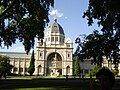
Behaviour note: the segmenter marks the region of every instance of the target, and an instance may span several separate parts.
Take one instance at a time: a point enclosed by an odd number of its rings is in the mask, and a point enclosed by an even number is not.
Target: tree
[[[6,56],[1,56],[0,54],[0,77],[4,76],[5,80],[6,79],[6,75],[10,74],[11,72],[12,67],[13,69],[13,67],[14,66],[10,65],[9,61],[10,63],[10,58]]]
[[[76,58],[74,66],[74,72],[75,76],[79,76],[80,74],[80,61],[78,56],[76,56]]]
[[[102,67],[97,66],[95,67],[89,72],[88,76],[91,77],[95,76],[96,74]]]
[[[0,3],[0,45],[1,47],[4,42],[4,45],[8,47],[15,43],[17,39],[21,41],[19,42],[22,42],[25,48],[27,54],[34,45],[35,37],[39,38],[37,39],[43,38],[44,34],[44,29],[46,24],[49,22],[48,13],[50,6],[53,6],[54,4],[54,0],[1,0]]]
[[[34,49],[31,56],[31,58],[30,65],[28,69],[28,72],[30,75],[34,75],[33,74],[35,70],[35,62],[34,53]]]
[[[118,0],[89,0],[89,3],[88,10],[85,11],[83,17],[83,18],[87,18],[88,22],[88,25],[91,26],[94,22],[95,18],[97,20],[98,26],[101,26],[100,34],[96,29],[96,31],[89,35],[85,38],[84,43],[82,42],[81,41],[79,45],[82,45],[79,55],[84,55],[84,57],[93,58],[93,62],[97,63],[96,62],[97,60],[98,65],[102,66],[101,65],[102,61],[103,57],[102,59],[103,55],[105,57],[113,63],[115,64],[115,68],[116,70],[118,69],[118,65],[120,56],[120,24],[120,6],[119,7],[120,1]],[[97,31],[97,34],[96,32]]]
[[[85,37],[83,41],[79,40],[79,42],[75,42],[79,44],[78,45],[82,48],[78,51],[79,50],[75,51],[78,52],[78,56],[81,57],[83,58],[81,59],[87,59],[85,58],[91,59],[91,63],[93,64],[97,64],[96,65],[101,67],[102,66],[103,58],[105,54],[104,52],[106,48],[105,38],[104,40],[105,37],[102,36],[104,35],[102,35],[96,30],[91,34],[89,34],[89,35]],[[80,36],[79,39],[81,39]]]

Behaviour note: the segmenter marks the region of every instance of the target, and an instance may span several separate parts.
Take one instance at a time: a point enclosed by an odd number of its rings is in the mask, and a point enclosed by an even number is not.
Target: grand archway
[[[60,54],[58,53],[54,53],[56,52],[52,53],[49,55],[48,54],[47,61],[47,73],[46,71],[47,75],[55,76],[58,76],[62,74],[62,58]]]

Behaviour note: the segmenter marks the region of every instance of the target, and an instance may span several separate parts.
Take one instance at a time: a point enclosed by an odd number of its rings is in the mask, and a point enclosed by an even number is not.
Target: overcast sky
[[[71,39],[73,42],[73,47],[75,52],[76,47],[75,42],[74,44],[76,38],[80,35],[83,34],[87,34],[91,33],[94,29],[98,28],[96,24],[95,24],[92,26],[88,27],[87,22],[88,21],[84,18],[82,18],[83,14],[83,12],[87,10],[88,6],[88,0],[55,0],[54,8],[51,8],[50,12],[49,13],[50,23],[48,24],[51,24],[54,20],[54,18],[57,18],[58,19],[58,23],[63,27],[66,37],[72,38]],[[0,51],[9,52],[26,52],[24,51],[24,47],[18,40],[15,45],[14,45],[8,49],[5,46],[4,50],[3,48],[0,48]]]

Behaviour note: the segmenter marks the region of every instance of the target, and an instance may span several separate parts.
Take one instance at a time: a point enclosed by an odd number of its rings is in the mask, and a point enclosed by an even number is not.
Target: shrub
[[[116,77],[118,75],[119,71],[117,70],[112,70],[112,72]]]

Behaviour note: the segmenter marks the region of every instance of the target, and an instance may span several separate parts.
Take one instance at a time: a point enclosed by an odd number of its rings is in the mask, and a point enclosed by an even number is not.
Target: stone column
[[[47,60],[44,59],[44,74],[46,77],[47,73]]]
[[[13,67],[14,65],[13,70],[13,74],[14,72],[15,62],[15,58],[14,56],[13,63]]]
[[[15,60],[14,59],[16,58],[14,58],[9,62],[12,62],[12,65],[15,66]],[[11,73],[14,73],[14,68],[13,66]]]
[[[37,74],[35,74],[39,76],[39,67],[35,68],[37,69]]]
[[[26,74],[25,70],[26,66],[26,57],[24,60],[23,72],[23,76],[24,75]]]
[[[18,58],[18,74],[20,74],[20,59],[22,58]]]

